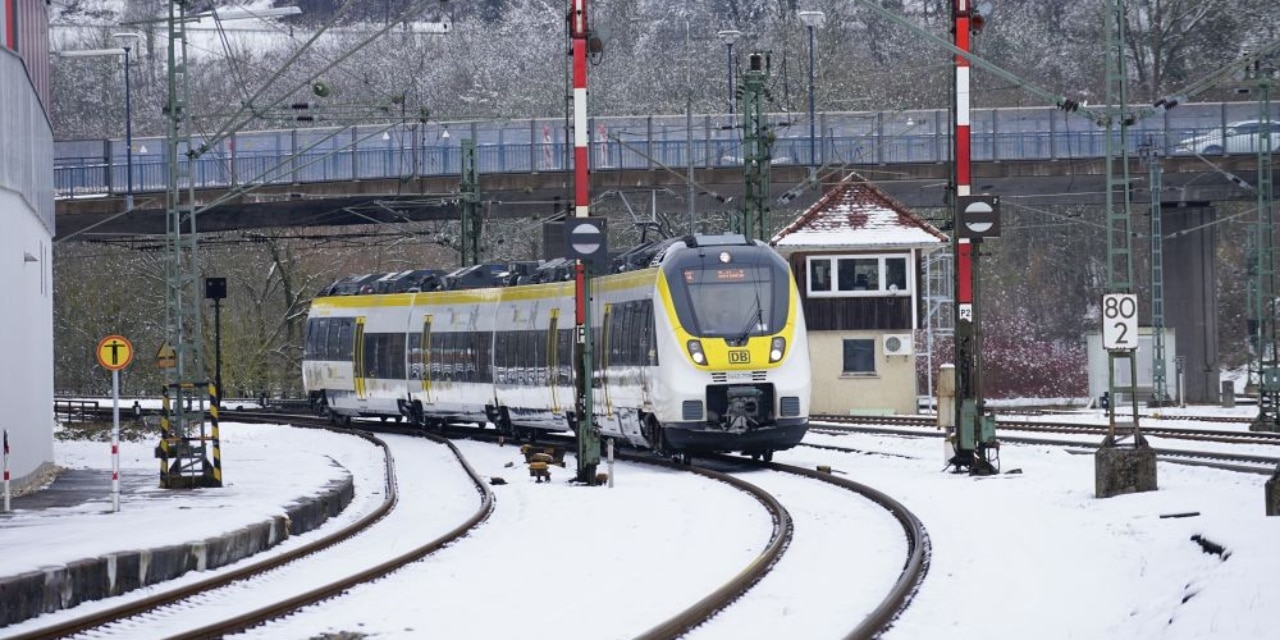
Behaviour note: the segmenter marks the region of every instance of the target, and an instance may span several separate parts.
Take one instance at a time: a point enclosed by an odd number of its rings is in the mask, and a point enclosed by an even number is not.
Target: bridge
[[[202,212],[198,228],[206,232],[274,226],[313,226],[456,219],[462,138],[476,139],[484,215],[492,219],[549,215],[566,206],[571,179],[563,119],[411,124],[363,124],[341,127],[241,132],[228,137],[188,164]],[[950,117],[946,110],[821,113],[816,118],[821,135],[810,141],[806,115],[772,114],[770,121],[776,134],[770,176],[774,199],[791,192],[774,210],[807,206],[822,190],[806,184],[812,160],[819,180],[836,181],[851,169],[877,184],[907,206],[920,209],[944,207],[951,170]],[[743,168],[732,114],[600,118],[591,121],[592,192],[599,200],[621,195],[653,197],[661,211],[687,211],[691,169],[698,212],[736,210],[741,201]],[[1005,203],[1035,207],[1059,204],[1101,204],[1105,197],[1105,130],[1086,120],[1051,108],[976,110],[973,115],[973,183],[976,190],[1001,195]],[[121,139],[56,142],[55,159],[58,238],[164,234],[168,161],[163,138],[135,138],[131,167]],[[1151,201],[1139,154],[1159,154],[1163,164],[1161,202],[1178,204],[1253,199],[1257,164],[1253,147],[1225,149],[1206,156],[1187,141],[1196,136],[1225,132],[1231,123],[1257,118],[1255,102],[1190,104],[1143,120],[1129,130],[1130,172],[1136,203]],[[132,192],[135,209],[123,214],[126,196]]]

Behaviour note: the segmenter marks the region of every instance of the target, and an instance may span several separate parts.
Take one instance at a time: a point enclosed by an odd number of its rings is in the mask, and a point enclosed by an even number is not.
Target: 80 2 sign
[[[1102,301],[1102,317],[1103,321],[1102,336],[1104,348],[1111,351],[1136,349],[1138,344],[1137,294],[1105,294]]]

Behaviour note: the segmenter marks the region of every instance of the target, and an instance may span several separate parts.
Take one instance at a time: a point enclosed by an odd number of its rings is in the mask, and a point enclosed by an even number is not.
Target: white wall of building
[[[9,464],[14,484],[19,488],[36,481],[40,470],[53,464],[53,329],[52,238],[53,234],[52,135],[49,123],[20,59],[10,51],[0,47],[0,360],[0,427],[8,432],[10,449]]]
[[[884,331],[809,331],[808,336],[812,373],[811,414],[850,415],[915,414],[918,410],[915,355],[886,355],[884,348]],[[843,341],[847,339],[869,339],[875,341],[875,374],[848,374],[843,371]],[[897,331],[888,333],[910,335],[910,332]]]

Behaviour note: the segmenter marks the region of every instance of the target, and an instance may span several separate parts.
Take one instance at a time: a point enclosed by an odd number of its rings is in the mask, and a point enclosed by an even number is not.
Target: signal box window
[[[810,291],[830,292],[832,288],[831,260],[810,260],[809,265],[809,273],[808,284]]]
[[[910,257],[904,254],[868,254],[858,255],[811,256],[807,259],[808,265],[807,293],[811,297],[887,297],[908,296],[912,294],[913,280],[909,271]]]
[[[844,339],[843,344],[843,363],[842,372],[846,375],[871,375],[876,373],[875,364],[875,339]]]

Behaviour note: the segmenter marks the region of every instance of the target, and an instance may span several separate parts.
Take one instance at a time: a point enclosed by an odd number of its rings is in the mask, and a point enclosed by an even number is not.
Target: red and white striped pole
[[[117,513],[120,509],[119,455],[120,422],[119,415],[119,370],[112,370],[113,401],[113,422],[111,448],[112,468],[112,511]]]
[[[975,246],[969,239],[961,237],[961,199],[971,195],[970,63],[966,57],[957,52],[955,58],[955,87],[954,158],[955,184],[953,216],[953,236],[955,300],[954,334],[955,348],[954,414],[951,418],[954,426],[954,455],[951,461],[958,471],[962,466],[974,467],[977,429],[966,416],[978,409],[978,342],[976,332],[973,284],[973,253]],[[953,0],[954,42],[956,48],[967,54],[970,50],[972,0]]]
[[[576,415],[578,448],[577,463],[577,481],[593,486],[598,483],[596,471],[600,459],[599,440],[594,421],[592,373],[594,369],[593,357],[591,277],[586,265],[580,260],[575,269],[578,343],[581,356],[577,387]],[[573,54],[574,164],[575,188],[575,222],[568,222],[565,227],[571,231],[575,225],[587,225],[590,214],[589,142],[590,134],[587,118],[587,58],[590,35],[588,29],[586,0],[572,0],[571,11],[568,17]]]
[[[9,455],[10,451],[7,428],[3,432],[3,470],[4,492],[4,512],[9,512],[11,508],[10,473],[9,464]]]
[[[570,33],[573,46],[573,83],[574,139],[575,210],[575,217],[584,218],[589,216],[589,132],[587,118],[587,57],[588,35],[586,5],[588,0],[573,0],[573,8],[570,18]]]
[[[971,68],[969,60],[961,55],[955,55],[955,84],[955,149],[956,197],[968,196],[972,194],[971,163],[970,78]],[[957,282],[956,297],[958,320],[972,319],[971,242],[966,238],[959,238],[956,255],[956,272]],[[966,54],[972,50],[970,44],[972,0],[954,0],[955,6],[954,45]],[[957,213],[955,228],[957,234],[959,222]]]

